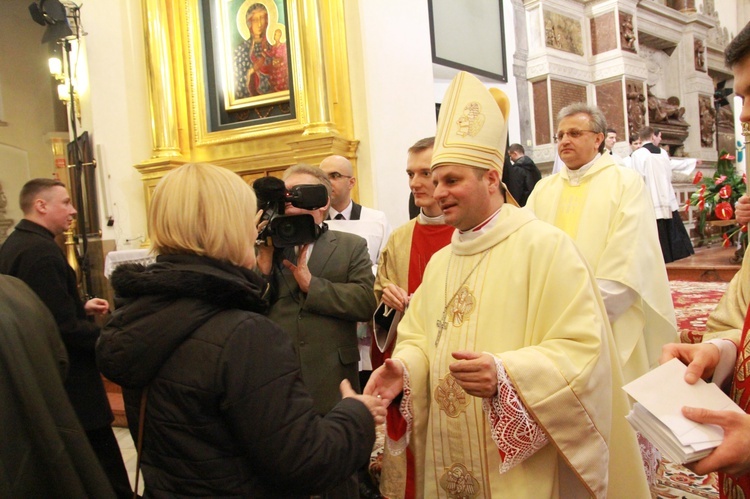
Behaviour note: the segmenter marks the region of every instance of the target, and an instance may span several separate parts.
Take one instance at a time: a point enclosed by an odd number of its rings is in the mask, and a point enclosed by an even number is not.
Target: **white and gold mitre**
[[[502,175],[507,137],[507,120],[510,110],[510,101],[504,92],[495,88],[488,89],[474,76],[465,72],[459,72],[452,81],[445,94],[440,111],[431,165],[432,169],[443,164],[449,163],[475,167],[483,169],[496,169]]]

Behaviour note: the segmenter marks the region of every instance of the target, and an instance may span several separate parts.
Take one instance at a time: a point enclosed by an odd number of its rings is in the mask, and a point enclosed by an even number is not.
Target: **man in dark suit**
[[[340,399],[339,384],[346,377],[354,387],[358,387],[357,362],[359,358],[355,323],[370,320],[377,305],[373,294],[374,278],[365,240],[357,235],[324,229],[314,242],[300,247],[296,256],[277,249],[261,247],[257,265],[263,275],[269,276],[274,294],[269,317],[292,335],[300,357],[303,378],[313,397],[317,410],[325,415]],[[286,188],[306,184],[322,184],[329,188],[327,177],[320,169],[305,165],[296,165],[285,171],[284,178]],[[318,225],[322,225],[329,205],[313,210],[304,210],[288,205],[285,210],[286,215],[311,214]]]
[[[269,317],[291,336],[300,360],[302,377],[313,398],[315,408],[324,415],[340,400],[339,384],[345,377],[359,392],[357,323],[371,319],[377,305],[373,294],[374,278],[365,239],[352,234],[327,229],[323,223],[331,201],[317,210],[303,210],[290,205],[285,208],[285,215],[310,214],[323,231],[314,242],[295,249],[296,255],[288,251],[261,246],[257,261],[258,269],[270,281],[272,288],[271,308]],[[319,168],[306,165],[295,165],[286,170],[283,177],[287,188],[307,184],[323,184],[331,192],[328,176]],[[327,498],[359,497],[356,476],[328,493]]]
[[[527,200],[536,183],[541,179],[541,173],[531,158],[525,155],[525,149],[518,143],[509,145],[508,154],[513,163],[512,170],[512,180],[508,187],[511,191],[511,193],[520,206],[525,206]]]
[[[2,414],[3,444],[0,448],[0,466],[5,472],[0,479],[0,488],[4,497],[110,497],[113,493],[109,482],[88,442],[63,386],[68,366],[67,355],[51,313],[32,290],[21,281],[13,277],[0,275],[0,405],[3,409]]]
[[[54,316],[70,361],[69,373],[65,381],[65,389],[92,446],[119,497],[132,497],[132,491],[119,448],[111,427],[113,417],[99,371],[95,362],[95,346],[100,330],[87,316],[106,314],[110,307],[105,300],[94,298],[83,303],[77,288],[75,274],[54,238],[68,229],[76,212],[63,182],[51,179],[33,179],[25,184],[21,191],[20,202],[24,217],[0,249],[0,273],[14,276],[25,282],[40,298]]]

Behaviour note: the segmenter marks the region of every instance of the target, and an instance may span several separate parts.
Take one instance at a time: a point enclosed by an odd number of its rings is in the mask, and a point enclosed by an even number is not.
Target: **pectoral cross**
[[[444,313],[442,319],[438,319],[436,323],[436,325],[438,329],[438,334],[435,343],[436,348],[437,346],[443,331],[448,328],[448,323],[445,319],[445,315]]]

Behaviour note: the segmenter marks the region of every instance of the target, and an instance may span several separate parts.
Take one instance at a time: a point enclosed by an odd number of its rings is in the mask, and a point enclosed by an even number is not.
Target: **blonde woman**
[[[253,273],[256,199],[253,191],[236,173],[208,164],[187,164],[167,174],[155,188],[148,216],[149,233],[158,261],[152,266],[130,265],[118,267],[111,277],[118,305],[97,346],[98,361],[103,374],[122,386],[131,433],[136,438],[142,391],[148,387],[141,461],[147,496],[210,496],[275,497],[321,493],[342,481],[367,461],[374,439],[374,417],[381,421],[386,413],[379,399],[355,394],[348,382],[341,383],[343,399],[326,417],[319,416],[300,377],[299,364],[289,337],[262,314],[267,310],[263,282]]]

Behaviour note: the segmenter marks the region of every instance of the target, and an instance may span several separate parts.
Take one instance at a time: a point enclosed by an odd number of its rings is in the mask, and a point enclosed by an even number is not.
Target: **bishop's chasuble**
[[[427,264],[436,251],[448,245],[455,228],[444,224],[444,216],[428,218],[420,211],[419,215],[402,225],[392,232],[385,247],[381,253],[374,288],[377,302],[381,301],[384,288],[389,284],[393,284],[405,290],[411,296],[421,284]],[[383,453],[381,480],[389,481],[389,473],[399,473],[405,467],[409,469],[408,477],[401,476],[395,480],[398,491],[409,490],[405,496],[410,497],[414,490],[414,441],[408,450],[397,454],[387,452]],[[385,359],[391,357],[395,342],[388,346],[385,352],[380,352],[373,337],[373,345],[371,349],[372,368],[375,369],[384,363]],[[403,433],[403,428],[399,428],[396,432]],[[403,497],[401,492],[394,495]],[[385,445],[389,445],[390,441],[386,440]]]
[[[660,246],[652,206],[642,180],[637,173],[629,169],[618,168],[609,154],[603,154],[579,178],[565,167],[560,173],[542,179],[531,194],[527,206],[540,219],[553,224],[564,231],[574,240],[593,270],[596,279],[616,282],[638,293],[636,299],[612,321],[611,325],[618,351],[625,381],[629,382],[657,366],[663,344],[679,341],[671,293]]]
[[[622,378],[602,302],[589,268],[571,240],[559,230],[535,218],[531,212],[505,204],[485,234],[466,242],[455,232],[450,246],[436,253],[427,267],[421,287],[416,291],[398,330],[399,338],[393,356],[405,365],[405,386],[401,409],[408,424],[407,436],[416,447],[417,497],[551,498],[568,497],[650,497],[635,434],[624,419],[629,405],[621,389]],[[548,443],[501,474],[502,462],[513,460],[519,450],[528,450],[527,433],[502,424],[518,410],[502,398],[482,399],[465,394],[449,373],[453,352],[459,350],[492,353],[507,373],[498,383],[510,381],[522,405],[548,438]],[[383,492],[398,490],[381,483]],[[444,329],[438,327],[438,320],[448,323]],[[506,412],[498,417],[497,406]]]

